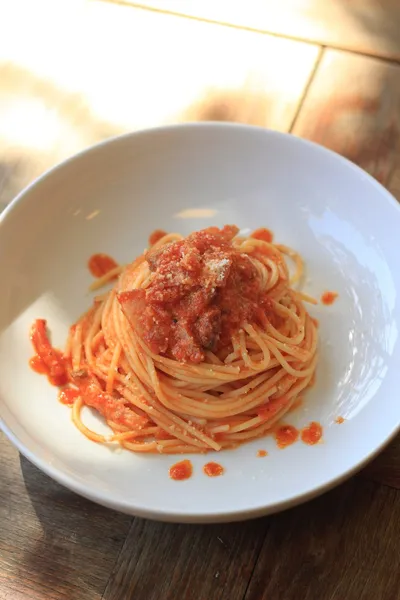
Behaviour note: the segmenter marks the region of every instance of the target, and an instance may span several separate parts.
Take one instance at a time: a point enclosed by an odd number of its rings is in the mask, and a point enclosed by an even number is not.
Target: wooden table
[[[165,123],[192,120],[234,120],[292,132],[326,145],[361,165],[400,198],[400,5],[398,0],[281,0],[250,0],[244,4],[225,0],[149,0],[141,2],[103,2],[95,0],[16,0],[0,4],[0,203],[3,207],[27,183],[46,168],[90,144],[120,132]],[[132,518],[101,508],[64,489],[37,470],[2,436],[0,440],[0,600],[52,599],[59,600],[271,600],[400,600],[400,438],[396,439],[370,466],[345,484],[315,501],[279,515],[241,524],[204,526],[168,525]]]

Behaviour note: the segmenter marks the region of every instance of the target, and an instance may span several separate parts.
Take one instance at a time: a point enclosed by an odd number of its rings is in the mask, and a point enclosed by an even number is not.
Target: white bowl
[[[294,137],[257,128],[227,124],[197,124],[144,131],[105,142],[73,158],[43,176],[20,195],[2,217],[0,229],[0,279],[3,285],[0,300],[0,412],[2,429],[19,450],[40,469],[70,489],[105,506],[136,515],[170,521],[203,522],[237,520],[278,511],[320,494],[356,471],[381,449],[399,429],[400,347],[398,337],[400,314],[398,295],[400,288],[399,247],[400,213],[396,202],[383,187],[356,166],[327,150]],[[320,343],[316,385],[306,394],[304,404],[285,420],[300,427],[315,419],[324,426],[323,443],[311,447],[300,442],[279,451],[272,436],[217,455],[192,456],[194,477],[181,483],[169,479],[168,469],[180,457],[140,455],[95,444],[81,435],[70,420],[69,409],[57,402],[57,391],[27,366],[32,350],[27,332],[36,317],[47,318],[56,345],[64,346],[68,327],[92,302],[87,290],[91,280],[85,261],[95,252],[106,252],[120,261],[130,261],[146,246],[148,234],[156,228],[187,233],[210,225],[234,223],[247,230],[264,225],[274,231],[276,239],[300,251],[306,261],[308,277],[306,291],[318,298],[325,289],[339,292],[339,299],[330,307],[320,305],[310,312],[320,320]],[[219,478],[206,478],[201,468],[210,458],[222,463],[227,472]],[[259,448],[269,451],[266,458],[256,458]],[[346,419],[340,426],[334,421],[339,415]]]

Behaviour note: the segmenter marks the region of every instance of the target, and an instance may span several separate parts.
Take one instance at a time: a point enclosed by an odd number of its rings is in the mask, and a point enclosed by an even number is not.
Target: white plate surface
[[[397,432],[400,421],[400,363],[399,248],[400,214],[396,201],[377,182],[352,164],[325,149],[290,136],[246,126],[222,124],[198,124],[151,130],[112,140],[79,155],[46,174],[24,192],[2,216],[0,228],[0,358],[0,424],[7,435],[25,456],[60,483],[101,504],[133,514],[171,521],[218,521],[242,519],[284,509],[324,491],[362,466]],[[169,479],[168,470],[175,457],[136,455],[124,450],[114,450],[88,441],[72,426],[68,409],[57,402],[57,391],[27,366],[32,351],[28,336],[31,323],[37,317],[47,318],[56,345],[63,346],[69,326],[92,302],[87,290],[91,280],[85,263],[92,253],[107,252],[119,261],[129,261],[145,248],[150,231],[159,228],[184,234],[211,225],[238,224],[245,232],[262,225],[273,229],[276,240],[299,250],[307,263],[307,292],[319,297],[324,290],[336,290],[340,297],[330,308],[321,305],[310,311],[320,320],[320,346],[316,385],[306,394],[304,405],[285,420],[300,427],[315,419],[324,426],[323,443],[311,447],[300,442],[280,451],[271,437],[216,455],[190,457],[194,465],[194,477],[181,483]],[[208,458],[219,461],[227,470],[220,478],[207,478],[201,471]],[[264,458],[255,457],[261,447],[270,453]],[[86,419],[101,428],[102,424],[89,414]],[[339,415],[346,419],[342,426],[334,422]]]

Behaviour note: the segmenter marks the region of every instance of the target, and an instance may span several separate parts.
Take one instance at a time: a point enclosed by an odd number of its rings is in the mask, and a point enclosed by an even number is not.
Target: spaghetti
[[[72,403],[72,419],[81,432],[91,440],[102,443],[117,442],[135,452],[196,453],[231,448],[264,435],[293,406],[312,380],[317,362],[317,329],[303,302],[316,302],[290,286],[301,279],[303,268],[301,257],[287,247],[273,243],[271,234],[240,237],[236,226],[226,226],[221,230],[214,227],[183,237],[177,234],[153,235],[154,245],[130,265],[113,267],[96,281],[93,290],[120,275],[112,290],[95,298],[93,305],[71,328],[64,354],[51,347],[44,320],[35,321],[30,335],[37,355],[30,362],[37,372],[46,373],[52,383],[75,392],[62,396]],[[114,433],[105,437],[88,429],[82,420],[81,411],[85,404],[101,413]],[[294,261],[295,272],[291,280],[285,255]]]

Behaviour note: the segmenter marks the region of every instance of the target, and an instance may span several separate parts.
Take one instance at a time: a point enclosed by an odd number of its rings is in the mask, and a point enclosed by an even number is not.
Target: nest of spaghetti
[[[213,227],[192,234],[185,238],[177,234],[159,234],[150,248],[132,263],[110,273],[99,284],[120,273],[112,290],[96,298],[92,307],[71,329],[64,358],[68,365],[68,385],[77,390],[72,411],[74,423],[86,436],[97,442],[118,442],[134,452],[201,453],[235,447],[265,435],[296,402],[313,380],[317,359],[317,327],[305,308],[305,302],[316,302],[294,288],[304,272],[301,257],[289,248],[274,243],[268,230],[262,229],[242,238],[236,226]],[[89,430],[82,421],[81,410],[84,404],[102,413],[114,434],[106,437]],[[290,278],[287,259],[294,264],[294,275]]]

